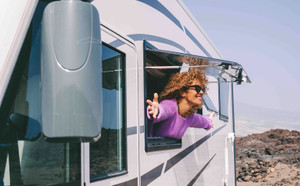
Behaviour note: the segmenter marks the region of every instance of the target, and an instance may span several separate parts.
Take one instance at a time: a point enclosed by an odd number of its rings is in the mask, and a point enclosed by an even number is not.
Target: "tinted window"
[[[102,50],[103,80],[103,122],[101,134],[101,138],[95,143],[90,143],[90,175],[91,181],[102,179],[111,176],[119,175],[126,172],[126,139],[125,132],[126,126],[125,121],[125,79],[124,68],[125,66],[124,55],[120,52],[103,44]]]

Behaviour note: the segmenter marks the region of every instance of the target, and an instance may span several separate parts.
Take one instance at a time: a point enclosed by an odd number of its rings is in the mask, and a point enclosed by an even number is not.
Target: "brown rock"
[[[283,179],[281,179],[282,184],[283,183],[287,183],[287,181],[284,177]]]
[[[263,176],[259,175],[256,177],[258,180],[262,179],[262,177]]]
[[[246,182],[250,181],[251,177],[252,176],[246,176],[241,179]]]
[[[261,174],[259,173],[255,173],[251,175],[253,176],[251,177],[256,177]]]
[[[268,155],[273,155],[274,153],[272,149],[268,147],[266,147],[265,150],[265,154]]]
[[[260,173],[260,169],[256,169],[255,168],[254,173]]]

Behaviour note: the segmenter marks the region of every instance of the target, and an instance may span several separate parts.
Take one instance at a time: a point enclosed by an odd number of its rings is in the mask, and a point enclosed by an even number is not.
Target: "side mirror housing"
[[[102,117],[102,54],[100,30],[100,22],[98,13],[95,7],[88,3],[72,0],[66,0],[50,3],[46,8],[43,15],[42,26],[41,49],[41,93],[42,115],[42,131],[47,140],[52,141],[66,142],[71,141],[93,141],[101,135]]]

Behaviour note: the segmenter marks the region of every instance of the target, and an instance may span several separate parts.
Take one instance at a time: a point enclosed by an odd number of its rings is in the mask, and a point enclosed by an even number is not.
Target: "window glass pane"
[[[229,93],[229,84],[230,83],[226,82],[226,79],[219,78],[219,111],[219,116],[221,120],[228,121],[228,111]]]
[[[91,181],[99,180],[113,174],[123,173],[126,169],[126,141],[125,130],[126,128],[124,114],[124,98],[125,94],[124,73],[124,55],[121,53],[109,47],[104,44],[102,47],[103,83],[103,121],[101,134],[101,138],[95,143],[90,143],[90,175]]]
[[[28,32],[20,53],[19,57],[0,109],[0,180],[2,179],[5,185],[52,185],[69,183],[73,185],[80,185],[81,173],[80,143],[75,143],[71,144],[67,143],[47,143],[42,136],[40,123],[41,119],[40,96],[40,47],[41,27],[40,23],[42,17],[42,13],[47,3],[41,1],[38,5]]]
[[[198,68],[202,70],[208,75],[215,77],[219,77],[233,81],[235,81],[239,84],[242,82],[246,82],[250,83],[251,82],[249,78],[244,70],[241,65],[235,62],[207,57],[193,55],[168,51],[164,51],[155,49],[151,49],[151,46],[145,49],[147,54],[148,60],[153,61],[162,60],[160,67],[154,67],[160,69],[164,68],[181,69],[184,71],[188,71],[188,67]],[[185,63],[185,65],[182,64]]]
[[[217,110],[209,96],[206,94],[205,93],[202,97],[204,102],[204,104],[207,110],[212,111],[217,113]]]

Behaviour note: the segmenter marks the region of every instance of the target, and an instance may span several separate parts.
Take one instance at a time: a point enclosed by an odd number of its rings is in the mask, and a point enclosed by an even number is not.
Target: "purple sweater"
[[[184,134],[188,127],[203,128],[207,130],[211,129],[211,119],[207,116],[203,116],[199,114],[193,114],[184,118],[178,114],[177,104],[176,99],[172,99],[170,100],[163,100],[163,101],[159,103],[159,112],[158,116],[154,119],[149,113],[147,108],[147,116],[149,120],[148,129],[149,134],[148,132],[149,137],[168,137],[180,139],[182,138]]]

